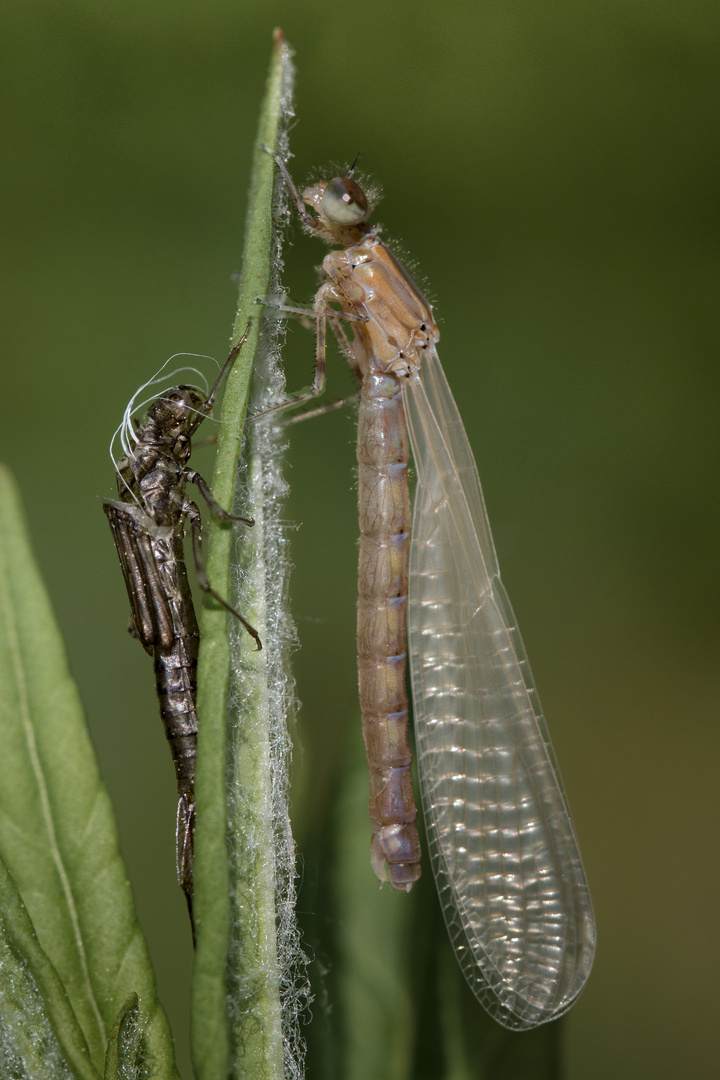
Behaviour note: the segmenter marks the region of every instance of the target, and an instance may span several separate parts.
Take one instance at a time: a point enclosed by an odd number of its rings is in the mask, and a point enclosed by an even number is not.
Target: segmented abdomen
[[[152,541],[157,571],[164,585],[164,599],[173,629],[172,643],[156,641],[153,652],[157,693],[162,717],[175,766],[178,794],[193,797],[198,722],[196,708],[199,631],[187,576],[182,547],[182,532],[171,537]]]
[[[386,374],[370,374],[363,379],[358,425],[360,551],[359,558],[358,651],[360,701],[364,738],[370,770],[370,816],[373,828],[371,863],[378,878],[406,891],[420,875],[420,855],[408,738],[408,705],[405,684],[406,658],[406,624],[410,514],[408,482],[408,446],[399,378]]]
[[[176,852],[178,880],[192,904],[192,892],[195,763],[198,725],[196,707],[196,677],[199,646],[199,633],[184,561],[182,523],[175,526],[159,526],[137,505],[106,499],[103,504],[113,533],[130,601],[134,631],[148,653],[153,656],[157,693],[162,717],[174,764],[179,798],[176,833]]]

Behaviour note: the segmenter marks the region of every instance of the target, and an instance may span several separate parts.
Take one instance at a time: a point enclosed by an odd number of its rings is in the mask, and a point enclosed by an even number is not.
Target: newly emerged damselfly
[[[312,390],[283,405],[308,401],[324,388],[326,328],[331,327],[360,385],[358,436],[360,540],[358,630],[360,704],[370,773],[371,861],[377,877],[407,891],[421,872],[407,728],[406,653],[409,657],[419,778],[431,861],[447,927],[464,974],[481,1004],[501,1025],[524,1030],[557,1018],[571,1006],[588,979],[595,950],[594,914],[571,817],[530,668],[499,571],[474,458],[435,348],[439,335],[430,304],[367,220],[371,209],[366,194],[350,173],[298,192],[282,159],[275,158],[307,231],[340,248],[327,255],[312,312],[317,328],[316,369]],[[408,442],[418,477],[411,524],[408,480]],[[352,341],[343,330],[343,320],[352,328]]]
[[[178,881],[185,893],[192,921],[193,877],[194,787],[198,722],[196,701],[199,630],[187,575],[183,547],[185,522],[190,523],[193,552],[199,586],[239,619],[261,649],[259,635],[240,614],[210,586],[201,557],[201,518],[198,506],[186,496],[186,483],[194,483],[213,514],[224,521],[238,520],[252,526],[253,520],[230,514],[214,500],[204,479],[188,465],[192,437],[211,411],[221,382],[244,343],[247,332],[233,349],[207,397],[189,385],[172,386],[151,402],[143,423],[133,420],[135,397],[128,406],[120,429],[124,455],[116,464],[119,499],[102,500],[114,538],[131,606],[131,630],[154,660],[157,694],[176,773],[178,796],[176,835],[176,860]]]

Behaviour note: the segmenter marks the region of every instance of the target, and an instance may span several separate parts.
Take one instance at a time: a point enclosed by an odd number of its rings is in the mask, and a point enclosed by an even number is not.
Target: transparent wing
[[[419,775],[432,864],[447,926],[463,971],[480,1003],[498,1022],[512,1029],[526,1029],[556,1018],[568,1009],[585,984],[596,948],[594,915],[572,823],[530,670],[508,598],[501,583],[477,471],[459,414],[435,351],[430,350],[422,374],[406,380],[405,403],[417,478],[410,563],[408,634]]]

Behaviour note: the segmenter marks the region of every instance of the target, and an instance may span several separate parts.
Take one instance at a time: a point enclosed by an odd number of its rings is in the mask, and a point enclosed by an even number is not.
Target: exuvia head
[[[196,388],[186,385],[180,385],[169,389],[154,401],[149,408],[147,414],[148,421],[161,429],[164,434],[174,437],[196,426],[198,414],[205,403],[205,398]]]

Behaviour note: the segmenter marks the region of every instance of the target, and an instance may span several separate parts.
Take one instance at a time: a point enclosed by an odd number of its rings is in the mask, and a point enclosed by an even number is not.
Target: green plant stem
[[[227,996],[228,974],[227,966],[231,916],[227,846],[226,761],[226,719],[230,661],[227,613],[211,600],[204,605],[201,618],[202,640],[199,673],[198,710],[200,721],[196,787],[197,822],[195,860],[195,909],[197,948],[193,978],[191,1024],[194,1066],[198,1080],[226,1080],[230,1048]],[[214,496],[225,508],[231,506],[253,364],[258,346],[261,310],[254,299],[266,297],[271,268],[272,204],[275,165],[262,146],[275,147],[281,110],[283,65],[287,58],[287,47],[276,31],[267,88],[260,119],[250,190],[240,300],[232,338],[234,345],[249,326],[248,337],[227,380],[219,426],[217,459],[213,482]],[[232,532],[227,525],[213,522],[206,568],[213,586],[227,596],[229,591]],[[265,1072],[247,1073],[254,1076],[265,1076]]]
[[[231,935],[232,1050],[235,1058],[230,1077],[271,1077],[280,1080],[284,1074],[284,1054],[280,989],[280,965],[283,959],[278,956],[276,894],[276,846],[273,831],[274,821],[269,682],[270,642],[261,654],[253,653],[246,636],[241,639],[238,660],[249,684],[243,697],[241,721],[233,726],[229,755],[232,766],[228,819],[232,835],[233,863],[231,873],[234,923]],[[247,577],[242,593],[250,599],[252,615],[267,643],[268,607],[265,547],[266,524],[262,494],[262,458],[256,451],[251,458],[249,484],[253,505],[257,507],[255,528],[245,537],[243,556]]]

